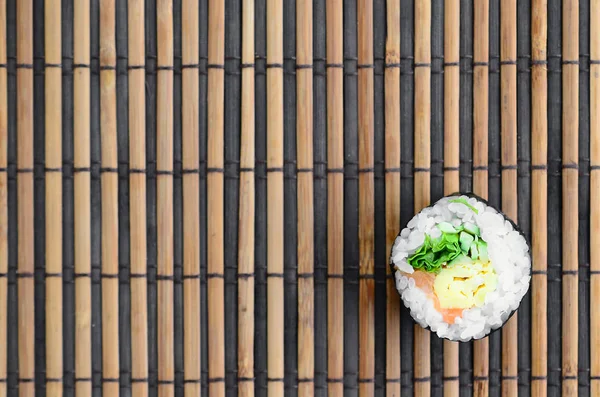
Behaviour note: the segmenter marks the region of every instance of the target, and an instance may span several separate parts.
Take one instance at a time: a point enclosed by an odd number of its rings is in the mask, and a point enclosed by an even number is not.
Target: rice
[[[531,259],[526,239],[516,226],[501,213],[476,196],[463,194],[445,197],[415,215],[397,237],[392,249],[390,263],[395,274],[396,288],[414,320],[424,328],[428,328],[442,338],[464,342],[485,337],[492,331],[501,327],[516,310],[529,288],[531,276]],[[412,266],[424,266],[419,269]]]

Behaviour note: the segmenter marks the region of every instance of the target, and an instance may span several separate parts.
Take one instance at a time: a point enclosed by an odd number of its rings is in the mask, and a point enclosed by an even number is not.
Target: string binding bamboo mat
[[[600,1],[556,0],[311,0],[0,0],[0,396],[369,396],[600,395],[600,316],[591,303],[600,300]],[[389,278],[388,257],[394,237],[414,213],[445,194],[460,190],[476,192],[516,220],[532,244],[533,283],[518,312],[502,330],[479,342],[455,345],[413,326]]]

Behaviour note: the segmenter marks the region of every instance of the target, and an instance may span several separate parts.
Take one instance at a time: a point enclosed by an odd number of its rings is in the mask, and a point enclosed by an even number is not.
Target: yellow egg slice
[[[453,265],[449,267],[443,267],[436,277],[434,283],[434,291],[438,298],[440,307],[446,309],[465,309],[484,304],[486,294],[494,290],[497,285],[497,277],[490,262],[485,263],[475,262],[473,263],[461,263]]]

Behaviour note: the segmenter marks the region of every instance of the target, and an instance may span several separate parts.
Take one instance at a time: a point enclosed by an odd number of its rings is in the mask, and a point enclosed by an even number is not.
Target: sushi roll
[[[503,325],[517,309],[530,286],[531,270],[530,248],[523,234],[512,221],[481,198],[471,194],[455,194],[441,199],[429,207],[425,208],[411,219],[395,240],[390,257],[390,264],[401,299],[415,321],[445,339],[464,342],[483,338]]]

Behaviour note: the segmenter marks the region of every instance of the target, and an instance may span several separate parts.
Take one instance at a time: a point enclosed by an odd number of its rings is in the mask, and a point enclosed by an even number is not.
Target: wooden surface
[[[156,395],[161,396],[430,396],[597,395],[600,391],[600,319],[594,304],[600,297],[600,200],[599,0],[451,1],[397,0],[207,0],[94,0],[58,2],[53,0],[0,0],[0,396]],[[479,342],[460,344],[444,341],[415,325],[398,297],[388,264],[394,238],[414,213],[443,196],[460,190],[477,192],[519,224],[532,245],[532,286],[519,311],[502,330]]]

